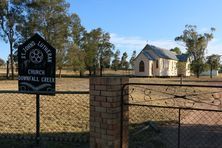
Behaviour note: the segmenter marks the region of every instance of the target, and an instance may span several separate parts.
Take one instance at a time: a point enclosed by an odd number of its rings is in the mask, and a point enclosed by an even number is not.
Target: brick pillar
[[[124,115],[123,129],[122,147],[121,144],[121,93],[121,89],[124,84],[128,83],[128,78],[105,77],[94,77],[90,79],[90,148],[127,148],[128,146],[128,108],[124,107],[123,115]],[[124,100],[129,98],[124,96]]]

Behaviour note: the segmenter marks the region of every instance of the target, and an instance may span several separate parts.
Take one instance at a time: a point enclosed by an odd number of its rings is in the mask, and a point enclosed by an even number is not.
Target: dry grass
[[[56,81],[56,90],[61,91],[61,90],[66,91],[85,91],[89,90],[89,78],[57,78]],[[212,79],[206,76],[199,78],[193,77],[189,77],[183,78],[183,84],[189,84],[216,85],[221,85],[222,87],[222,74],[217,77],[215,77]],[[130,78],[130,82],[141,83],[151,83],[170,84],[180,84],[180,79],[179,77],[165,78],[138,78],[134,77],[136,78]],[[11,81],[13,80],[0,80],[0,90],[18,90],[18,82],[17,80]],[[113,73],[110,70],[109,74]]]
[[[41,99],[41,131],[44,136],[48,136],[67,137],[72,138],[72,136],[78,137],[80,139],[82,133],[88,132],[89,109],[89,95],[57,95],[52,97],[42,96]],[[5,134],[33,134],[35,131],[35,98],[33,95],[11,94],[0,94],[0,110],[1,108],[0,117],[0,135]],[[60,79],[56,79],[56,90],[69,91],[89,91],[89,78],[62,78]],[[151,83],[180,84],[180,78],[130,78],[130,82],[143,83]],[[184,84],[194,84],[217,85],[222,85],[221,76],[211,79],[207,77],[201,77],[201,80],[194,77],[184,78]],[[18,90],[18,80],[0,80],[0,90]],[[145,117],[144,114],[145,110],[140,109],[137,114],[139,119],[134,119],[136,120],[130,122],[142,122],[141,118],[142,119],[148,118],[147,116],[153,114],[148,114]],[[144,100],[143,94],[139,93],[137,97],[140,101]],[[169,115],[166,117],[173,117],[171,111],[165,111]],[[156,115],[160,115],[158,111]],[[152,110],[148,111],[152,113]],[[160,118],[162,118],[163,114]]]
[[[89,90],[89,79],[87,78],[60,78],[62,79],[57,78],[56,81],[56,90],[59,91],[85,91]],[[0,80],[0,90],[18,90],[18,81],[16,80]]]
[[[40,116],[41,120],[40,127],[41,135],[42,139],[54,140],[58,140],[63,139],[67,141],[76,141],[76,143],[88,142],[89,130],[89,94],[57,94],[54,96],[41,96],[40,99]],[[0,93],[0,136],[7,137],[15,138],[22,137],[34,137],[35,131],[35,102],[35,95],[29,95],[14,93],[15,94],[7,93]],[[88,87],[89,79],[67,78],[65,79],[57,79],[57,90],[66,91],[88,91],[89,85]],[[0,80],[0,90],[18,90],[18,82],[15,80]],[[73,145],[67,145],[67,147],[73,147]],[[2,145],[0,140],[0,146]],[[47,143],[43,145],[49,145]],[[23,143],[21,147],[24,147]],[[6,147],[12,147],[11,145]]]
[[[56,94],[56,96],[41,96],[40,100],[41,106],[40,105],[41,124],[41,128],[40,130],[43,137],[48,137],[65,139],[79,141],[87,141],[86,133],[90,132],[89,131],[89,94]],[[0,110],[1,108],[0,117],[0,136],[10,135],[28,136],[33,136],[35,132],[35,95],[15,94],[0,93]]]

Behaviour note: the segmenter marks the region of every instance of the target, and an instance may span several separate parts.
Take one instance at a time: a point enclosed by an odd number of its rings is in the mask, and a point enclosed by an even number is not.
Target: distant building
[[[176,53],[172,52],[171,51],[150,45],[147,44],[134,60],[134,67],[135,75],[138,76],[177,76],[179,75],[190,76],[189,60],[188,55],[184,54],[180,55],[176,55]]]
[[[176,55],[178,59],[177,67],[178,71],[178,76],[190,76],[191,74],[190,70],[190,66],[191,60],[188,54],[183,54],[179,55]]]
[[[208,71],[204,71],[200,73],[200,76],[210,76],[211,75],[211,71],[209,69]],[[218,70],[212,70],[212,76],[218,76],[219,74]]]

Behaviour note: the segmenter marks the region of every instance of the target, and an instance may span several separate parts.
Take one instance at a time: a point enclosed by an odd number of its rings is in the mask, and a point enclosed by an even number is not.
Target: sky
[[[77,13],[81,20],[83,26],[89,31],[96,28],[101,27],[105,32],[109,32],[111,36],[111,42],[115,45],[115,49],[119,49],[122,53],[126,51],[130,57],[134,49],[139,53],[147,43],[153,45],[163,48],[168,49],[179,47],[185,52],[185,47],[181,43],[173,41],[175,37],[181,35],[184,29],[186,24],[196,25],[199,33],[209,32],[211,27],[215,27],[214,39],[208,44],[207,55],[214,54],[222,54],[222,23],[221,19],[222,9],[222,0],[67,0],[70,4],[69,13]],[[0,57],[5,59],[9,53],[9,46],[0,39]]]

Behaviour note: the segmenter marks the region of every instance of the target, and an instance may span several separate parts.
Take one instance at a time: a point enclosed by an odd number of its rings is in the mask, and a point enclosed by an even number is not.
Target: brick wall
[[[128,83],[128,78],[103,77],[95,77],[90,79],[90,147],[93,148],[121,148],[121,124],[123,127],[123,138],[122,147],[126,148],[128,145],[128,108],[124,107],[123,112],[124,122],[121,123],[121,89],[124,84]],[[125,95],[124,99],[129,99]]]

